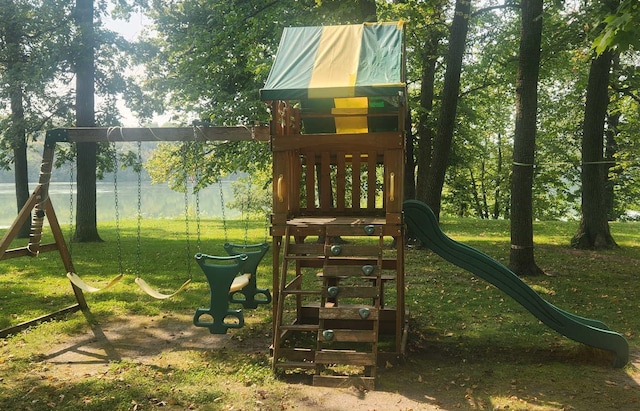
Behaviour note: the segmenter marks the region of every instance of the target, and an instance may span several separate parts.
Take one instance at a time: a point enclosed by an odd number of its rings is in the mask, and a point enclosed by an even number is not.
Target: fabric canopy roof
[[[291,100],[325,98],[384,96],[396,96],[405,89],[403,50],[403,22],[389,22],[385,23],[367,23],[360,25],[352,25],[317,27],[289,27],[284,29],[277,54],[264,88],[260,90],[261,100]]]

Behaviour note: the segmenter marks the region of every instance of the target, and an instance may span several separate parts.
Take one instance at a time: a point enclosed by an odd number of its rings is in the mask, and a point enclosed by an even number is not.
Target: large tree
[[[95,117],[95,41],[94,18],[94,0],[76,0],[76,6],[75,17],[79,35],[77,43],[78,47],[75,64],[76,80],[76,127],[92,127],[96,126]],[[89,242],[102,241],[97,230],[96,194],[97,160],[98,144],[93,142],[77,143],[77,186],[76,227],[74,239],[81,242]]]
[[[442,193],[446,172],[449,161],[456,122],[456,114],[462,67],[471,10],[471,0],[456,0],[455,11],[450,30],[449,47],[447,55],[441,104],[438,118],[437,129],[433,143],[433,150],[426,183],[426,191],[425,196],[426,202],[432,209],[438,218],[440,213]]]
[[[25,15],[13,1],[3,1],[0,10],[2,43],[5,59],[6,93],[9,97],[10,109],[10,119],[6,133],[6,137],[10,143],[13,153],[13,158],[16,196],[18,212],[29,198],[27,159],[27,147],[24,105],[25,97],[25,88],[24,84],[26,80],[23,76],[24,64],[26,59],[25,40],[27,36],[23,23]],[[29,220],[22,227],[18,235],[21,239],[28,237],[30,228]]]
[[[509,268],[519,275],[538,275],[543,273],[535,262],[534,255],[533,231],[532,189],[533,183],[535,151],[535,142],[537,127],[537,94],[541,52],[543,0],[521,0],[521,33],[516,84],[516,115],[511,183],[511,242]]]
[[[59,84],[65,81],[67,47],[70,29],[64,15],[70,11],[66,2],[33,0],[29,1],[1,0],[0,5],[0,102],[8,101],[10,115],[1,122],[1,137],[0,166],[8,168],[13,164],[17,210],[21,209],[29,196],[27,151],[30,141],[45,127],[51,126],[53,121],[61,121],[70,108],[67,98],[67,93],[59,91]],[[29,236],[29,221],[27,221],[18,235],[24,237]]]
[[[606,202],[606,184],[608,168],[604,161],[604,127],[609,100],[608,91],[609,78],[613,51],[607,50],[593,59],[591,63],[587,88],[584,114],[582,140],[582,213],[579,227],[571,242],[573,247],[584,249],[605,249],[618,247],[610,232]]]

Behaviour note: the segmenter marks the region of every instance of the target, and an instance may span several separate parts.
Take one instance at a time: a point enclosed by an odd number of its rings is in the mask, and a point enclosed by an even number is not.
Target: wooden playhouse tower
[[[405,146],[406,95],[403,22],[337,26],[285,28],[276,58],[261,97],[271,108],[271,146],[273,154],[273,210],[271,232],[273,239],[273,368],[278,369],[305,369],[312,372],[314,385],[340,386],[355,383],[369,389],[375,388],[376,365],[403,354],[403,341],[406,335],[404,300],[404,230],[402,213]]]

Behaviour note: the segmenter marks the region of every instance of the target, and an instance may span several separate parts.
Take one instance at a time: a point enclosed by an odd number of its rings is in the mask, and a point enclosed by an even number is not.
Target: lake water
[[[184,193],[179,193],[172,190],[165,184],[152,184],[144,181],[141,187],[141,210],[144,218],[185,218],[185,200]],[[75,185],[71,187],[69,182],[50,183],[49,194],[61,225],[69,224],[71,198],[73,194],[73,204],[76,204]],[[116,217],[114,182],[97,182],[97,221],[114,221]],[[118,209],[121,220],[130,219],[135,219],[137,215],[137,203],[138,191],[136,182],[118,182]],[[222,218],[222,211],[220,191],[220,187],[216,184],[203,190],[199,194],[199,205],[201,218]],[[14,184],[6,183],[0,183],[0,228],[6,228],[10,226],[17,215]],[[223,202],[232,201],[233,192],[230,181],[222,181]],[[189,212],[192,217],[196,209],[196,196],[188,195]],[[231,219],[240,217],[240,211],[231,209],[227,206],[225,210],[225,217]],[[37,184],[32,184],[31,191],[35,188]],[[73,213],[75,217],[76,212],[74,207]]]

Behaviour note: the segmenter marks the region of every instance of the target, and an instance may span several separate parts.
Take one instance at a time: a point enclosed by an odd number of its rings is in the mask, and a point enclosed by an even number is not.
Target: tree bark
[[[433,108],[435,73],[438,54],[437,52],[439,40],[439,36],[434,33],[432,33],[422,52],[422,60],[421,85],[418,116],[418,143],[417,152],[416,199],[425,202],[427,201],[427,183],[431,161],[433,139],[435,134],[433,116],[432,112]]]
[[[76,0],[76,22],[78,26],[80,39],[78,57],[76,63],[76,125],[80,127],[95,127],[95,119],[94,97],[95,89],[94,83],[95,71],[95,49],[93,0]],[[81,242],[97,242],[102,241],[97,230],[96,195],[96,169],[97,143],[77,143],[77,196],[75,240]]]
[[[534,257],[533,231],[532,192],[534,168],[535,144],[537,125],[537,91],[541,49],[543,0],[521,0],[521,34],[517,77],[516,82],[516,113],[513,160],[511,183],[511,241],[509,267],[516,274],[522,276],[540,275],[544,272],[536,265]]]
[[[604,127],[609,98],[608,94],[609,74],[612,62],[613,52],[607,50],[591,61],[587,88],[583,127],[582,150],[582,170],[581,174],[582,192],[582,212],[581,221],[578,229],[571,241],[573,247],[581,249],[610,249],[618,246],[610,233],[605,202],[605,187],[607,167],[603,160],[604,142]]]
[[[451,150],[453,134],[455,129],[456,114],[462,64],[470,16],[471,4],[470,0],[456,0],[455,12],[450,32],[449,47],[447,58],[447,63],[444,80],[442,101],[439,113],[438,124],[433,147],[433,154],[431,158],[431,166],[427,177],[425,197],[426,203],[430,206],[437,218],[439,218],[441,205],[442,190]]]
[[[604,173],[605,177],[605,208],[608,220],[610,221],[614,220],[620,216],[619,210],[616,210],[615,203],[614,181],[616,177],[609,178],[608,176],[612,174],[618,174],[614,166],[615,162],[615,157],[618,151],[618,146],[616,138],[618,134],[618,127],[620,119],[620,112],[616,112],[607,114],[607,129],[605,133],[605,169]]]

